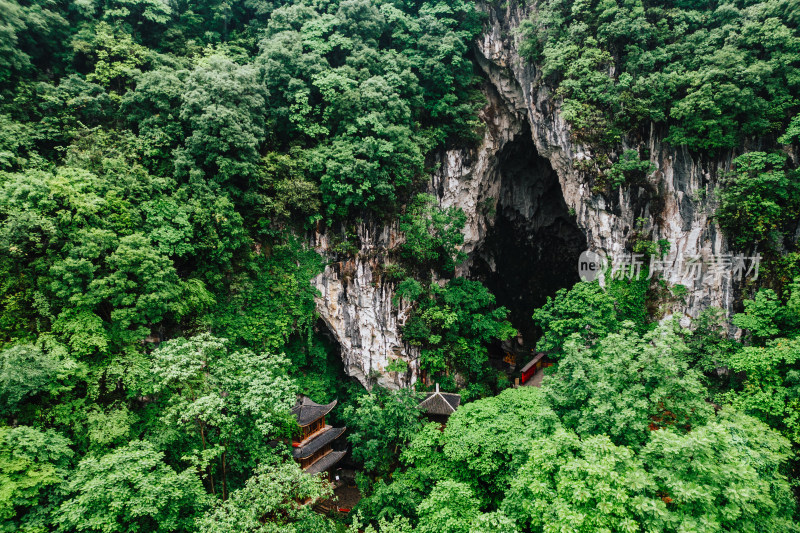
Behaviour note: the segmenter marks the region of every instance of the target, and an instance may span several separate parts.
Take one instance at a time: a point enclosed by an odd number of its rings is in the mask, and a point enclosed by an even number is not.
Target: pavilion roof
[[[306,468],[304,472],[311,474],[316,474],[324,471],[330,468],[341,460],[347,452],[346,451],[333,451],[327,454]]]
[[[449,393],[441,392],[437,383],[435,391],[427,393],[425,399],[417,406],[427,413],[437,415],[450,415],[457,409],[461,401],[461,396],[456,393]]]
[[[337,399],[326,405],[316,403],[306,396],[302,396],[291,410],[291,414],[295,416],[300,426],[306,426],[328,414],[337,404]]]
[[[302,444],[302,446],[294,447],[292,451],[292,454],[295,459],[304,459],[312,455],[326,445],[332,442],[344,433],[347,428],[335,428],[328,426],[326,428],[312,437],[309,441]]]

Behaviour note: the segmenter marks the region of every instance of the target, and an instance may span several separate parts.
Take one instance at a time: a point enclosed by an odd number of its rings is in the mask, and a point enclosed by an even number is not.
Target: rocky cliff
[[[469,258],[459,269],[459,274],[482,279],[511,311],[511,319],[525,336],[530,326],[530,313],[547,295],[578,280],[578,255],[588,248],[610,257],[631,251],[632,240],[669,241],[670,257],[696,258],[706,275],[697,277],[697,268],[675,268],[664,274],[670,283],[687,287],[683,300],[670,302],[666,312],[695,317],[704,307],[715,306],[730,311],[735,297],[731,279],[707,271],[714,257],[727,252],[724,238],[710,219],[714,207],[708,199],[716,177],[729,162],[725,159],[713,162],[697,160],[685,149],[666,146],[654,132],[645,140],[654,169],[645,182],[602,194],[595,193],[580,169],[580,162],[593,159],[592,147],[576,143],[559,111],[559,103],[536,67],[519,56],[517,28],[531,8],[513,2],[480,5],[487,16],[485,30],[474,46],[475,60],[484,74],[487,103],[479,115],[484,126],[482,141],[474,148],[442,152],[428,186],[444,207],[459,206],[467,215],[464,250]],[[365,222],[354,228],[353,243],[359,252],[343,256],[334,252],[330,235],[315,234],[312,244],[331,261],[323,273],[313,281],[322,294],[317,300],[319,315],[340,344],[346,372],[368,386],[378,383],[395,388],[416,381],[418,350],[403,343],[399,330],[407,315],[405,304],[393,305],[393,283],[380,274],[387,256],[402,241],[396,224]],[[407,372],[387,372],[387,367],[397,358],[409,363]]]

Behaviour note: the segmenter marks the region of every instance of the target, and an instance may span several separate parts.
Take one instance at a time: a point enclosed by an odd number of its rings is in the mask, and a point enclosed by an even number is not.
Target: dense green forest
[[[541,0],[517,33],[522,52],[553,88],[576,140],[597,148],[591,171],[598,192],[631,184],[651,171],[644,150],[625,150],[653,130],[701,158],[735,155],[717,193],[715,219],[737,251],[758,248],[765,256],[763,284],[744,287],[742,311],[729,319],[744,333],[735,339],[721,310],[708,309],[688,327],[657,319],[653,302],[682,293],[655,280],[585,282],[563,289],[529,314],[543,333],[537,347],[556,361],[540,387],[512,388],[510,376],[488,365],[490,345],[517,335],[506,310],[480,281],[456,276],[467,216],[458,208],[444,209],[424,190],[438,149],[474,146],[481,134],[477,111],[485,104],[471,43],[483,30],[482,10],[465,0],[0,0],[0,532],[356,532],[409,533],[798,531],[800,482],[800,257],[795,236],[800,213],[800,182],[795,155],[800,141],[800,8],[794,0]],[[314,279],[326,260],[307,245],[310,230],[329,231],[339,257],[358,253],[351,227],[366,219],[396,220],[406,239],[381,274],[412,309],[401,334],[420,351],[420,367],[463,401],[444,429],[422,418],[415,390],[366,389],[344,375],[336,345],[316,328]],[[339,399],[336,420],[345,424],[362,499],[347,517],[321,514],[297,502],[330,498],[330,483],[301,471],[285,442],[299,430],[289,411],[300,392],[321,403]]]

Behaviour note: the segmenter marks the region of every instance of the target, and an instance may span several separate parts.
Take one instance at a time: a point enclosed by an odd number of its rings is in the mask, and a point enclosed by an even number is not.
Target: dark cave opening
[[[523,351],[533,348],[541,333],[532,321],[532,312],[562,288],[568,288],[578,281],[578,257],[587,247],[587,240],[567,206],[556,174],[547,159],[539,155],[532,140],[530,130],[526,129],[505,146],[498,157],[497,167],[501,183],[494,224],[477,253],[471,275],[481,280],[496,295],[497,303],[509,309],[509,319],[520,334],[517,347]]]

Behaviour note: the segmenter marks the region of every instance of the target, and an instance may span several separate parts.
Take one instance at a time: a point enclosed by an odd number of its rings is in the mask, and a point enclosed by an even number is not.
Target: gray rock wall
[[[500,6],[484,4],[481,8],[489,15],[484,33],[474,45],[476,61],[485,74],[487,104],[479,114],[484,126],[482,141],[474,148],[439,153],[438,166],[428,185],[443,207],[458,206],[467,214],[464,250],[470,258],[459,268],[458,275],[470,275],[478,262],[490,270],[499,268],[486,243],[500,210],[532,234],[564,214],[552,207],[555,200],[534,182],[530,187],[503,178],[502,159],[505,149],[521,135],[531,135],[531,180],[539,180],[547,171],[555,174],[569,214],[585,236],[588,247],[609,256],[623,252],[637,230],[653,240],[667,239],[673,255],[700,256],[707,264],[713,255],[727,252],[725,240],[710,218],[714,208],[709,202],[716,177],[729,163],[729,158],[713,163],[697,161],[686,149],[666,146],[655,133],[646,141],[655,169],[644,186],[622,188],[607,196],[595,194],[574,164],[593,157],[592,148],[575,142],[552,96],[552,89],[543,83],[537,69],[519,56],[517,26],[530,10],[513,0]],[[382,265],[402,241],[396,222],[388,224],[368,220],[355,228],[359,243],[358,254],[344,258],[333,252],[329,234],[317,234],[312,237],[313,246],[331,262],[313,282],[322,294],[316,301],[319,315],[339,342],[346,372],[369,388],[376,383],[397,388],[414,382],[418,376],[418,350],[404,343],[399,332],[408,314],[407,303],[393,304],[394,284],[381,275]],[[731,311],[734,293],[729,279],[705,275],[702,281],[692,279],[692,273],[676,270],[667,278],[671,283],[686,285],[688,292],[683,302],[674,302],[668,312],[695,317],[704,307],[715,306]],[[387,366],[397,358],[408,362],[408,372],[387,372]],[[541,253],[564,254],[555,248]]]

